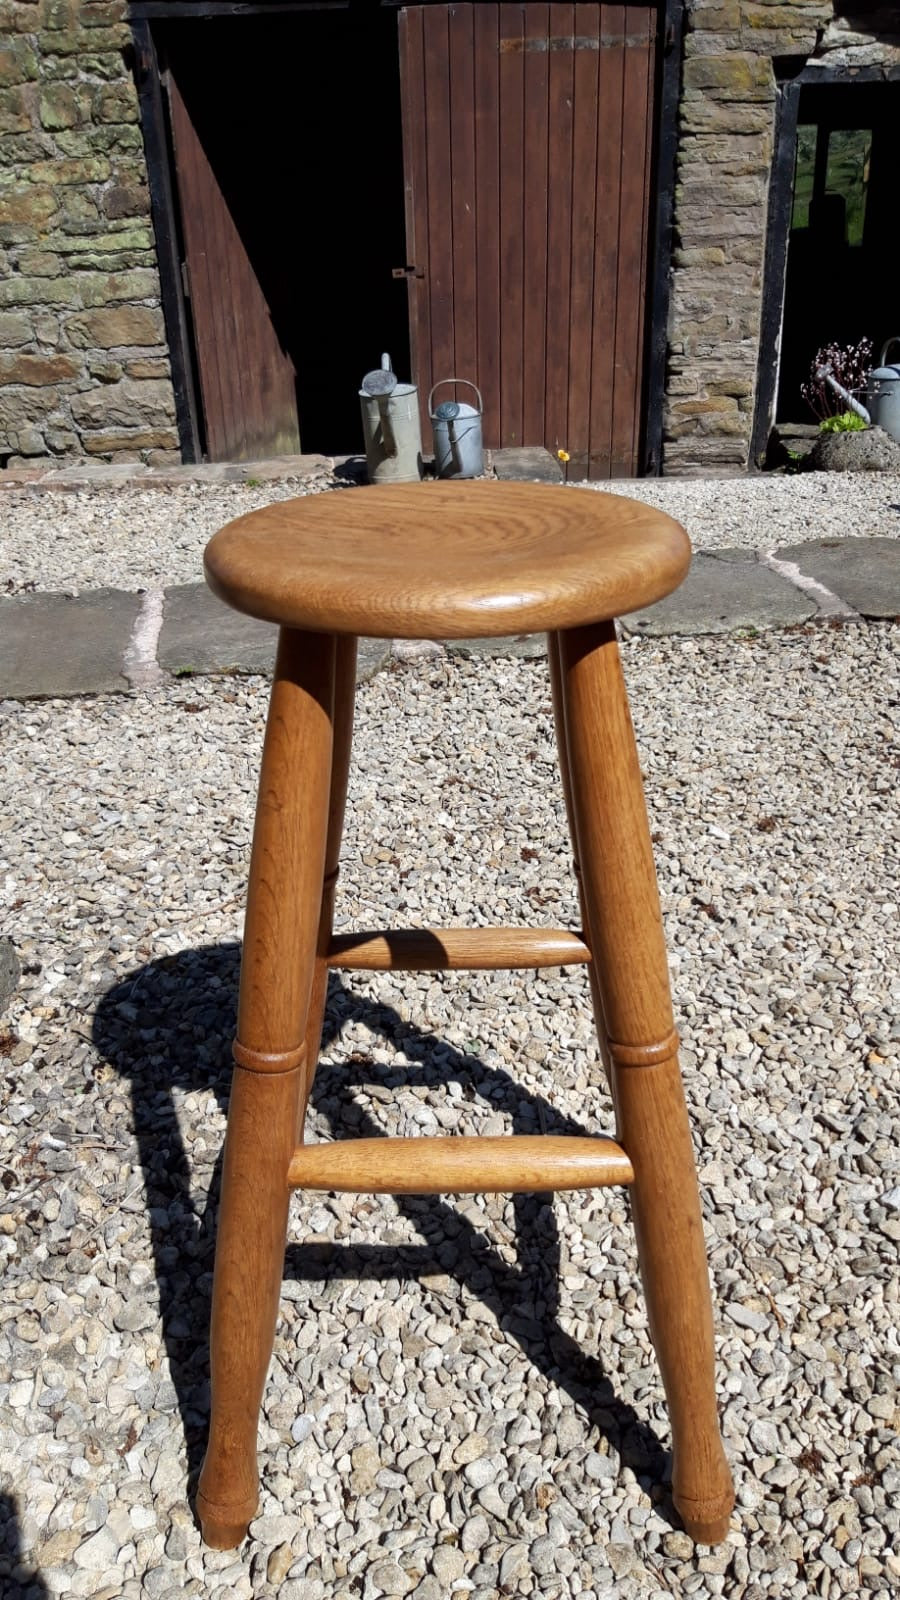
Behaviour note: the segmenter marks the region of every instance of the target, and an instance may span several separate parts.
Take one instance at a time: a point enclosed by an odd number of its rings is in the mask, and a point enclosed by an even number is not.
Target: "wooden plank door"
[[[408,6],[399,16],[407,227],[413,371],[424,401],[433,382],[452,375],[475,379],[483,392],[485,443],[493,447],[541,444],[570,453],[569,477],[605,478],[634,475],[640,468],[657,15],[652,5],[502,3]]]
[[[261,175],[265,173],[264,156],[253,137],[255,120],[248,85],[265,80],[249,71],[242,80],[242,57],[234,51],[219,49],[208,28],[201,36],[184,23],[179,28],[180,48],[173,50],[166,79],[176,166],[185,257],[185,288],[190,307],[204,417],[207,456],[212,460],[245,460],[299,452],[300,446],[294,363],[274,327],[271,305],[275,297],[270,282],[264,290],[259,275],[272,272],[271,252],[262,239],[255,219],[268,215],[268,201]],[[223,102],[241,110],[226,118],[220,114]]]

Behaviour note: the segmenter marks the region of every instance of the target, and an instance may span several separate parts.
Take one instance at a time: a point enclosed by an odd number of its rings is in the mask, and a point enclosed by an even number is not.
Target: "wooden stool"
[[[544,1191],[621,1183],[630,1185],[641,1274],[672,1421],[674,1502],[692,1538],[711,1545],[725,1537],[734,1496],[717,1417],[711,1303],[693,1153],[679,1070],[660,908],[640,775],[612,617],[651,604],[676,587],[688,568],[690,549],[684,530],[668,516],[627,498],[550,486],[464,482],[347,490],[278,504],[238,519],[215,535],[206,552],[207,581],[229,605],[280,626],[254,830],[214,1281],[211,1340],[212,1416],[197,1505],[206,1543],[223,1548],[239,1544],[257,1510],[257,1419],[273,1344],[291,1188],[405,1194]],[[351,745],[356,637],[470,638],[547,631],[560,764],[582,901],[582,932],[517,929],[366,932],[333,937],[332,918]],[[304,1146],[303,1119],[317,1063],[329,968],[384,970],[534,968],[589,962],[597,1031],[616,1109],[617,1139],[568,1137],[365,1139]]]

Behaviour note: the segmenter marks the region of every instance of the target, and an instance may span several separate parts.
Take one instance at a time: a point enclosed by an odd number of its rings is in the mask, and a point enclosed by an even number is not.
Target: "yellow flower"
[[[570,454],[565,450],[561,448],[557,450],[557,457],[560,462],[565,463],[570,460]]]

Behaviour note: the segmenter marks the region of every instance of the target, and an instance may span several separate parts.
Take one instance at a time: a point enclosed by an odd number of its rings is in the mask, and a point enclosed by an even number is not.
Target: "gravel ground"
[[[77,593],[89,588],[108,587],[130,590],[198,581],[202,574],[202,552],[209,537],[227,520],[271,502],[334,487],[336,479],[320,476],[251,486],[189,483],[177,487],[148,489],[139,485],[50,492],[19,489],[4,491],[0,504],[0,592],[14,593],[29,589]],[[664,509],[683,522],[698,550],[738,546],[765,550],[826,536],[900,536],[900,475],[874,474],[823,474],[720,480],[639,480],[617,483],[616,491]]]
[[[255,773],[266,707],[260,679],[198,680],[139,696],[6,706],[2,780],[9,818],[3,927],[15,940],[25,972],[3,1036],[0,1246],[6,1255],[0,1335],[0,1470],[16,1496],[22,1555],[6,1593],[117,1600],[188,1595],[289,1600],[527,1596],[651,1600],[682,1594],[748,1600],[896,1594],[900,1580],[898,1016],[898,629],[854,624],[748,637],[633,641],[624,651],[651,806],[714,1280],[725,1434],[740,1504],[727,1545],[698,1551],[675,1526],[664,1486],[667,1416],[648,1338],[625,1202],[617,1191],[520,1200],[296,1197],[275,1354],[261,1435],[263,1509],[240,1553],[205,1552],[191,1520],[187,1490],[202,1453],[212,1229]],[[362,687],[340,914],[344,925],[441,921],[575,922],[543,662],[453,659],[400,664]],[[582,970],[559,975],[349,976],[334,988],[311,1135],[610,1129]]]
[[[126,486],[95,486],[74,490],[8,489],[0,497],[0,592],[14,593],[29,590],[76,593],[95,588],[117,588],[130,591],[202,580],[202,555],[209,538],[228,520],[271,503],[340,486],[331,475],[319,474],[310,477],[267,481],[256,486],[192,482],[149,489],[138,481]]]

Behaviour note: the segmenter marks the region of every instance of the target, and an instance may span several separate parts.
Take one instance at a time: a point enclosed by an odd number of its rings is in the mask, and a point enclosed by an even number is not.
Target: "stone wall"
[[[135,85],[128,61],[130,32],[124,22],[124,0],[0,0],[0,460],[16,466],[49,456],[162,462],[180,459]]]
[[[831,67],[900,67],[900,6],[885,5],[877,0],[837,0],[834,19],[827,26],[818,43],[813,64]]]
[[[663,459],[665,474],[741,472],[749,463],[759,348],[769,183],[774,144],[776,87],[772,58],[794,56],[825,66],[895,65],[900,13],[862,0],[834,5],[828,0],[687,0],[675,209],[675,229]]]
[[[818,32],[832,16],[831,0],[688,0],[675,203],[675,228],[663,466],[667,474],[745,470],[748,463],[755,397],[769,182],[773,151],[776,92],[772,56],[813,53]]]

